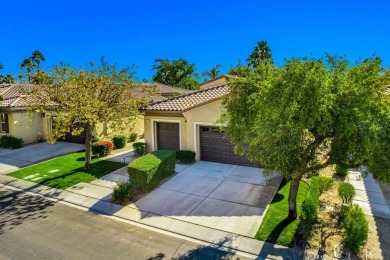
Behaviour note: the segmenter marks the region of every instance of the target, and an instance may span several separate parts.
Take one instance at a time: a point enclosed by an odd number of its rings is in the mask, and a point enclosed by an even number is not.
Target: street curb
[[[227,232],[213,229],[175,219],[171,219],[160,215],[168,221],[165,227],[153,225],[152,217],[157,215],[145,212],[150,218],[141,219],[144,223],[119,215],[120,210],[135,211],[135,209],[96,199],[68,191],[60,190],[8,176],[0,175],[0,185],[10,189],[24,192],[33,195],[42,197],[87,211],[101,214],[106,217],[134,225],[143,228],[168,235],[204,245],[211,246],[220,250],[236,253],[243,256],[260,259],[317,259],[316,256],[307,254],[302,250],[285,247]],[[222,243],[222,236],[214,236],[214,240],[212,233],[217,233],[224,236],[223,240],[229,243]],[[325,256],[323,259],[332,259]],[[185,232],[177,232],[180,230]],[[207,230],[211,231],[208,234]],[[193,232],[186,232],[190,230]]]

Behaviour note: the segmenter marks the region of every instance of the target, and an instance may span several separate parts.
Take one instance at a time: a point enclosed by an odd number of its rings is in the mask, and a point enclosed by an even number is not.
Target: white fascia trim
[[[173,123],[179,123],[179,140],[180,150],[182,150],[182,124],[181,126],[182,121],[180,120],[161,119],[151,119],[152,129],[152,149],[154,152],[157,148],[157,127],[156,123],[161,122],[166,123],[164,122]]]

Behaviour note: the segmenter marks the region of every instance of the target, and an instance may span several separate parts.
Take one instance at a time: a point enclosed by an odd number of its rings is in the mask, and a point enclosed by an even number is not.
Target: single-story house
[[[144,136],[148,153],[149,152],[162,149],[189,150],[196,152],[196,159],[217,162],[245,165],[254,165],[247,158],[238,155],[234,153],[234,146],[220,128],[216,122],[220,116],[222,101],[222,97],[229,94],[229,88],[225,80],[217,79],[207,83],[206,87],[197,91],[168,99],[151,103],[149,107],[143,109],[145,122],[144,131]]]
[[[27,110],[29,100],[27,99],[21,94],[22,90],[27,90],[33,88],[33,85],[25,84],[4,84],[0,86],[0,94],[4,100],[0,102],[0,118],[1,122],[0,127],[0,135],[10,135],[22,139],[25,144],[37,142],[39,138],[46,139],[47,135],[52,128],[52,121],[49,113],[36,113],[36,115],[31,115]],[[191,91],[158,83],[149,83],[156,86],[159,95],[153,98],[153,100],[164,100],[170,97],[190,93]],[[115,134],[110,130],[109,123],[103,123],[98,125],[96,130],[99,138]],[[144,123],[143,116],[140,116],[135,124],[135,127],[129,131],[135,132],[142,136],[144,129]],[[83,143],[85,140],[85,134],[81,134],[80,136],[72,136],[71,134],[67,134],[64,141]]]

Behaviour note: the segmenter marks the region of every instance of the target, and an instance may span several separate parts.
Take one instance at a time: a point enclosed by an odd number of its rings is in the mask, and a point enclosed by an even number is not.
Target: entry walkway
[[[372,174],[368,174],[367,176],[363,177],[360,171],[349,171],[349,183],[353,185],[356,191],[356,195],[354,199],[353,198],[353,203],[361,206],[365,214],[367,215],[385,218],[390,219],[390,209],[385,199],[381,189],[378,183],[374,178]]]

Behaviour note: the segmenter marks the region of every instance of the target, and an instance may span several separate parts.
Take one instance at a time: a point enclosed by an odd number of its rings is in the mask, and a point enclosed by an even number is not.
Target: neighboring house
[[[52,128],[51,118],[49,113],[37,113],[33,115],[27,112],[27,110],[29,99],[21,95],[22,89],[27,90],[33,88],[33,85],[23,84],[9,84],[5,85],[0,85],[0,95],[4,97],[4,101],[0,102],[0,118],[1,122],[0,127],[0,135],[10,135],[18,138],[22,138],[25,144],[37,142],[39,138],[46,139],[47,135]],[[151,99],[155,100],[163,100],[173,96],[189,93],[190,91],[157,83],[151,83],[157,86],[157,91],[161,94]],[[110,136],[115,133],[110,130],[109,124],[104,123],[98,125],[96,130],[99,138]],[[134,128],[130,130],[142,135],[144,131],[143,115],[136,120]],[[64,141],[83,143],[85,140],[85,135],[73,136],[71,134],[67,134]]]
[[[230,78],[231,79],[236,78],[236,76],[228,75],[227,73],[216,78],[206,81],[201,84],[199,89],[202,90],[211,87],[219,85],[226,84],[228,79]]]
[[[50,127],[47,118],[44,114],[37,113],[36,115],[31,115],[26,112],[26,106],[28,105],[28,101],[19,93],[21,89],[31,88],[33,85],[16,84],[12,85],[0,85],[0,95],[2,95],[5,100],[0,103],[0,116],[1,120],[0,135],[9,135],[23,139],[24,143],[38,142],[38,137],[42,137],[46,136]]]
[[[216,122],[221,114],[222,97],[229,94],[229,89],[227,84],[213,85],[212,83],[219,83],[218,79],[207,82],[207,88],[180,96],[152,103],[148,108],[142,110],[145,114],[145,127],[144,136],[148,152],[161,149],[190,150],[196,152],[196,159],[217,162],[246,165],[254,165],[247,158],[238,155],[234,153],[234,146],[226,135],[221,131],[219,126]]]

